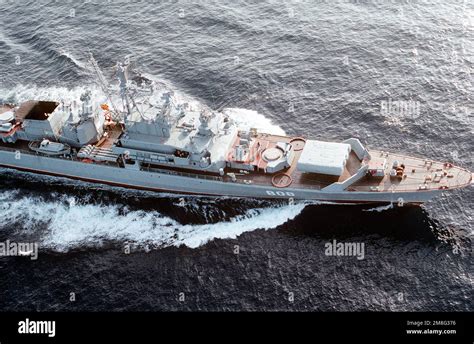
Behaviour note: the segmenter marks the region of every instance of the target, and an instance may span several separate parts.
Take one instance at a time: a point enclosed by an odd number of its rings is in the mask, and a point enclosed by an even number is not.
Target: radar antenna
[[[134,108],[138,112],[141,117],[145,117],[142,112],[137,105],[133,96],[130,91],[130,86],[131,84],[128,79],[129,60],[127,57],[124,62],[117,64],[117,76],[119,80],[120,86],[120,92],[124,108],[130,117]]]

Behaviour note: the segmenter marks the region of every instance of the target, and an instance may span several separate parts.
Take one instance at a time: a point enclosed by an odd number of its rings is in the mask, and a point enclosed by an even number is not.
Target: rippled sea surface
[[[216,109],[230,108],[239,119],[269,129],[327,140],[341,140],[356,136],[369,146],[452,162],[473,170],[473,121],[474,5],[472,1],[303,1],[293,2],[263,1],[257,4],[247,1],[107,1],[57,3],[45,1],[0,1],[0,102],[13,102],[31,98],[67,99],[95,85],[86,61],[87,52],[92,51],[110,81],[115,62],[129,56],[135,68],[191,99]],[[300,203],[291,205],[264,201],[186,197],[130,191],[23,174],[1,169],[0,174],[0,241],[37,241],[40,245],[39,260],[33,261],[26,257],[1,257],[0,262],[0,310],[330,310],[473,311],[472,248],[474,198],[472,188],[449,193],[421,207],[371,207]],[[325,244],[333,241],[365,244],[365,258],[325,256]],[[417,111],[387,111],[386,103],[416,104]],[[69,301],[73,292],[77,300]]]

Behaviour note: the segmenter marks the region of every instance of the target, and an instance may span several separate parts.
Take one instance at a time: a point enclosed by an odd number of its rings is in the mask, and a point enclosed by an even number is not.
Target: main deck
[[[383,177],[372,176],[368,174],[348,187],[346,191],[373,192],[401,191],[406,192],[422,190],[451,189],[467,186],[473,181],[471,172],[463,168],[455,166],[450,163],[446,163],[399,154],[391,153],[375,150],[369,150],[371,159],[385,160],[387,168]],[[338,176],[302,172],[297,169],[297,163],[304,147],[304,139],[287,137],[267,135],[263,138],[274,143],[278,141],[293,142],[298,139],[293,162],[289,168],[275,174],[270,174],[255,172],[251,172],[247,174],[237,174],[236,179],[241,182],[285,188],[322,189],[334,183],[342,183],[358,172],[362,165],[370,162],[366,160],[362,162],[353,151],[349,155],[342,174]],[[399,165],[404,167],[402,177],[388,175],[395,162]],[[280,177],[284,179],[280,186],[276,180]],[[273,143],[265,144],[271,147]]]

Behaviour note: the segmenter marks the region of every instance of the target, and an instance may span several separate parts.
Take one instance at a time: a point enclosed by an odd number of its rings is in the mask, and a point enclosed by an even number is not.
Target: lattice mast
[[[123,116],[121,111],[119,111],[113,100],[112,96],[110,92],[110,88],[108,83],[103,74],[97,62],[94,58],[91,52],[89,58],[89,63],[90,63],[96,76],[96,80],[99,85],[106,96],[111,105],[113,109],[113,119],[119,121],[123,121]]]

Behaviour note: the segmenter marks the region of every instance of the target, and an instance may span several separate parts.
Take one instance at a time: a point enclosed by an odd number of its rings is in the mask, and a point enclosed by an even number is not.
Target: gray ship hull
[[[348,203],[390,203],[417,204],[425,202],[440,194],[442,190],[421,190],[409,192],[367,192],[351,191],[335,192],[287,187],[283,190],[276,187],[241,183],[221,180],[219,177],[187,175],[170,171],[161,173],[142,170],[132,167],[125,168],[96,164],[92,164],[74,160],[70,160],[23,153],[19,156],[13,151],[0,150],[0,166],[31,172],[80,180],[129,188],[181,194],[192,194],[219,197],[223,196],[249,198],[299,200],[309,200]]]

